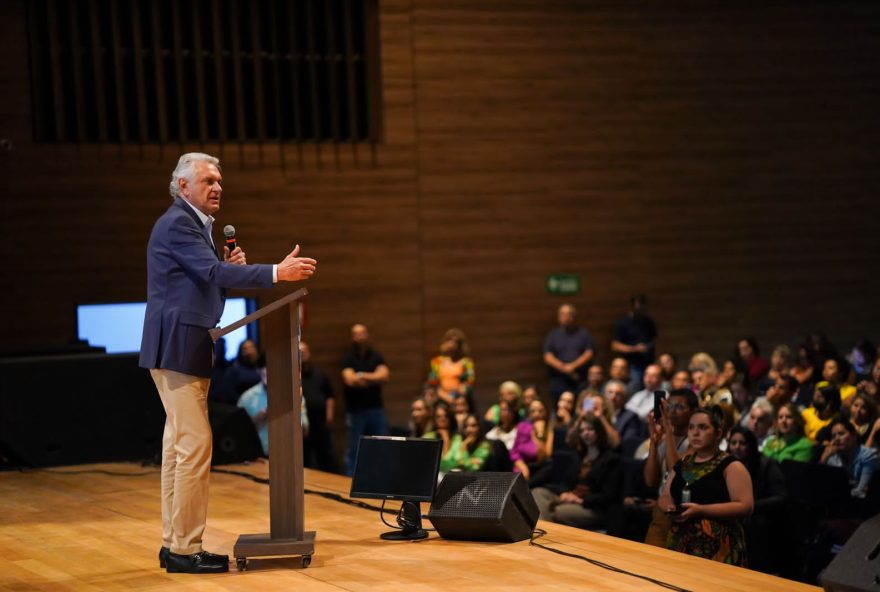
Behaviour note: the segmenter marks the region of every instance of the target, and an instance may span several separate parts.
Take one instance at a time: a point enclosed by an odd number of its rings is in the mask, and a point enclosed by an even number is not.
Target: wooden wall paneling
[[[502,379],[547,382],[539,351],[560,302],[572,300],[596,339],[601,360],[606,363],[613,322],[626,311],[629,294],[645,290],[661,331],[659,346],[685,358],[698,349],[727,356],[738,336],[752,332],[767,351],[777,342],[796,343],[811,329],[824,328],[841,348],[863,334],[877,339],[880,314],[871,297],[877,290],[877,190],[880,175],[873,152],[880,133],[877,73],[878,8],[871,2],[783,2],[776,5],[659,7],[602,2],[388,0],[378,5],[383,119],[370,166],[342,149],[338,167],[322,167],[321,147],[304,151],[300,167],[283,170],[281,152],[267,151],[260,166],[258,145],[245,141],[243,74],[233,66],[228,109],[238,123],[239,152],[223,154],[225,197],[218,224],[234,223],[250,261],[278,261],[298,242],[319,260],[319,273],[309,283],[307,339],[341,395],[338,363],[352,323],[365,322],[393,370],[385,398],[392,421],[402,425],[444,330],[458,325],[470,336],[477,365],[479,402],[489,404]],[[189,140],[180,146],[146,145],[144,160],[128,145],[111,158],[89,145],[77,153],[32,141],[25,6],[1,2],[0,41],[8,50],[0,68],[0,137],[11,134],[16,149],[0,158],[3,194],[0,230],[16,252],[3,277],[3,302],[19,311],[0,338],[2,349],[64,342],[75,334],[74,303],[144,298],[145,246],[153,221],[170,203],[165,187],[180,151],[199,148]],[[543,287],[547,273],[579,273],[584,290],[573,297],[550,296]],[[237,22],[229,29],[235,64],[242,56]],[[107,108],[95,105],[105,138]],[[307,51],[308,75],[314,72],[314,46]],[[161,56],[155,52],[156,82],[161,83]]]

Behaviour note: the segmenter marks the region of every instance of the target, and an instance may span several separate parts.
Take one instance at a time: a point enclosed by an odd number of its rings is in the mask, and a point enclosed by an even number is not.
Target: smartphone
[[[594,401],[592,396],[588,396],[583,399],[582,405],[582,410],[585,412],[592,412],[594,405]]]
[[[661,401],[667,398],[667,394],[668,394],[666,390],[653,390],[654,400],[654,415],[655,421],[659,421],[662,415],[662,410]]]

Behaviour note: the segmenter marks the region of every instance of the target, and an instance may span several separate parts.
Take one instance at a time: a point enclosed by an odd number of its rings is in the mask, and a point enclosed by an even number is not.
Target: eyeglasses
[[[668,406],[669,410],[679,411],[683,411],[687,409],[689,407],[685,404],[679,403],[673,403]]]

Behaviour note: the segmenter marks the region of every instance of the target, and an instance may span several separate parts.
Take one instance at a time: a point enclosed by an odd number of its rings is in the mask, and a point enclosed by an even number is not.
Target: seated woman
[[[479,471],[483,469],[491,453],[491,446],[484,436],[480,419],[475,414],[470,414],[465,418],[461,432],[456,434],[452,437],[448,451],[444,454],[441,460],[440,470],[445,473],[451,471]]]
[[[424,398],[417,398],[411,405],[411,417],[409,425],[409,433],[410,437],[422,438],[425,433],[433,431],[433,410]]]
[[[613,423],[612,407],[603,395],[598,393],[590,395],[584,395],[582,392],[584,414],[591,415],[601,422],[605,431],[609,446],[615,450],[621,445],[621,436],[617,429]]]
[[[801,414],[793,403],[787,403],[782,405],[776,413],[774,424],[774,434],[766,438],[762,451],[763,455],[773,459],[780,463],[786,460],[791,460],[801,462],[807,462],[811,461],[813,443],[804,434],[804,422]]]
[[[875,423],[878,415],[877,403],[869,396],[865,393],[859,392],[851,401],[849,412],[850,421],[856,429],[858,434],[860,443],[872,446],[873,439],[869,437],[874,430]]]
[[[573,487],[568,483],[555,483],[533,489],[532,494],[538,506],[541,519],[586,529],[598,529],[606,526],[609,507],[620,501],[621,492],[620,459],[609,446],[603,423],[591,415],[583,415],[577,419],[568,436],[570,446],[577,452],[580,462]]]
[[[743,522],[752,512],[754,503],[751,478],[745,466],[733,456],[718,449],[722,434],[722,417],[716,410],[696,409],[690,417],[688,428],[689,453],[677,462],[669,477],[658,501],[660,508],[668,514],[672,521],[667,539],[667,548],[700,557],[743,567],[747,565],[745,537]]]
[[[441,458],[445,458],[451,447],[453,439],[457,434],[457,428],[454,416],[449,407],[445,402],[440,401],[434,407],[433,421],[434,427],[432,431],[426,432],[423,436],[424,438],[437,439],[442,440],[443,444]],[[441,472],[445,472],[441,460]]]
[[[442,400],[451,405],[455,399],[461,396],[471,398],[475,379],[474,361],[468,356],[469,352],[466,335],[460,329],[452,328],[445,332],[440,345],[440,355],[431,359],[427,382],[436,388],[438,397]]]
[[[767,573],[771,573],[780,567],[776,550],[781,549],[785,544],[784,538],[778,535],[784,530],[786,489],[785,478],[777,462],[759,452],[757,438],[753,432],[743,426],[735,426],[728,437],[728,452],[740,460],[746,466],[752,481],[754,504],[754,511],[750,520],[746,526],[748,559],[749,568]]]
[[[455,417],[455,419],[459,433],[463,432],[464,422],[466,417],[474,412],[473,406],[467,397],[458,397],[453,403],[451,407]]]
[[[848,382],[850,371],[849,365],[845,360],[834,357],[830,357],[824,361],[822,369],[822,380],[838,388],[840,395],[841,401],[848,404],[849,399],[856,394],[856,387]]]
[[[517,425],[519,422],[519,410],[515,403],[502,400],[499,404],[499,420],[496,426],[486,433],[486,439],[491,440],[502,441],[508,451],[512,450],[517,434]]]
[[[557,402],[555,420],[556,426],[564,426],[567,428],[571,426],[575,418],[575,395],[570,391],[565,391],[560,396]]]
[[[832,466],[842,467],[847,471],[852,488],[851,495],[856,498],[862,498],[866,496],[869,482],[878,465],[878,452],[859,443],[858,434],[855,427],[847,420],[838,417],[831,424],[831,440],[823,452],[819,462]]]
[[[513,463],[515,472],[520,472],[526,480],[530,480],[534,471],[549,467],[547,461],[552,453],[554,434],[553,427],[549,420],[547,406],[539,399],[535,399],[529,406],[527,419],[519,422],[514,443],[510,451],[510,458]]]
[[[529,384],[522,388],[522,407],[527,410],[532,401],[540,398],[540,394],[535,384]]]
[[[499,423],[500,419],[500,402],[505,401],[516,408],[519,419],[524,416],[525,411],[522,407],[522,390],[519,384],[513,381],[505,381],[499,387],[499,402],[491,406],[485,414],[484,419],[494,425]]]

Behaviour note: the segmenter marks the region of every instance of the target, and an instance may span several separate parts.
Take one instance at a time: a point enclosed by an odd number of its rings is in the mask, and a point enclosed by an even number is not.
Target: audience
[[[497,440],[502,442],[508,451],[512,450],[517,434],[517,425],[520,419],[518,400],[509,401],[503,398],[498,404],[499,412],[499,419],[496,425],[486,433],[486,439],[491,440]]]
[[[576,325],[576,308],[570,304],[563,304],[558,308],[557,317],[559,326],[547,335],[544,345],[544,362],[548,368],[549,376],[549,391],[554,403],[561,393],[567,390],[577,391],[585,379],[587,368],[594,355],[594,343],[589,331]]]
[[[466,397],[472,400],[472,392],[475,381],[475,373],[473,360],[469,357],[469,348],[465,333],[455,327],[446,331],[440,345],[440,354],[431,360],[428,376],[427,383],[436,388],[438,397],[442,400],[451,405],[457,397]]]
[[[812,401],[812,405],[801,412],[805,423],[805,435],[810,439],[824,444],[828,439],[827,434],[823,434],[822,430],[828,427],[837,416],[841,407],[841,400],[840,393],[837,387],[829,385],[825,382],[820,382],[816,386]]]
[[[498,394],[499,402],[491,406],[487,411],[484,417],[486,421],[494,425],[499,423],[500,419],[500,402],[506,402],[515,407],[518,414],[522,408],[522,390],[519,384],[513,381],[505,381],[500,385]]]
[[[351,329],[351,345],[342,358],[341,364],[346,413],[347,441],[344,462],[346,475],[351,475],[360,439],[362,435],[387,435],[388,427],[382,399],[382,385],[390,380],[390,371],[382,355],[372,347],[367,327],[362,324],[354,324]]]
[[[556,408],[555,423],[562,426],[571,427],[576,416],[575,408],[576,402],[575,395],[570,391],[565,391],[560,396],[557,402]]]
[[[687,430],[690,451],[676,463],[670,474],[658,504],[671,519],[666,548],[692,555],[742,567],[747,566],[747,553],[743,522],[753,511],[754,502],[751,479],[748,470],[736,457],[720,450],[718,446],[722,436],[721,416],[712,409],[698,409],[691,414]]]
[[[757,342],[754,337],[747,336],[740,339],[737,344],[737,355],[740,366],[746,371],[750,385],[755,385],[770,371],[770,365],[766,359],[760,356],[760,350]]]
[[[483,469],[491,453],[491,447],[484,435],[480,419],[475,414],[470,414],[464,420],[462,430],[452,436],[449,447],[441,460],[441,471],[445,472],[454,471],[479,471]]]
[[[514,465],[514,471],[521,473],[526,480],[530,479],[532,472],[546,461],[552,452],[553,436],[553,430],[549,420],[549,415],[546,405],[538,399],[532,402],[528,410],[527,419],[520,421],[516,428],[516,433],[513,445],[510,449],[510,458]]]
[[[261,382],[261,376],[258,362],[260,357],[258,349],[254,341],[246,338],[240,345],[236,360],[225,369],[220,386],[212,393],[216,402],[228,403],[234,405],[245,391]]]
[[[628,394],[635,392],[632,381],[629,363],[625,358],[620,357],[613,358],[609,367],[608,376],[610,380],[617,380],[625,384],[627,387]]]
[[[858,434],[852,423],[842,418],[837,418],[831,422],[831,440],[822,452],[820,462],[831,466],[842,467],[847,471],[852,489],[850,494],[855,498],[864,498],[867,493],[868,486],[872,476],[877,469],[878,459],[878,453],[876,449],[865,446],[859,443]]]
[[[657,363],[661,371],[662,383],[663,384],[662,388],[666,390],[671,390],[671,381],[673,377],[679,369],[677,367],[677,358],[671,353],[666,352],[657,357]]]
[[[660,418],[655,418],[653,412],[649,415],[650,428],[648,456],[643,469],[643,477],[646,487],[656,488],[662,493],[666,484],[670,469],[675,466],[688,449],[688,426],[691,415],[698,407],[698,399],[693,391],[686,389],[670,391],[669,398],[662,401]],[[659,504],[652,507],[653,513],[645,542],[657,546],[665,547],[669,527],[669,523]]]
[[[768,437],[773,420],[773,408],[769,401],[765,398],[759,398],[754,403],[745,419],[744,426],[753,433],[757,440],[759,450],[763,448],[764,441]]]
[[[411,411],[409,427],[409,437],[424,438],[426,433],[434,431],[433,422],[433,409],[424,398],[419,398],[411,403]]]
[[[619,457],[611,450],[602,423],[592,416],[584,415],[579,418],[569,432],[567,439],[570,447],[576,451],[580,461],[574,477],[567,482],[549,484],[531,490],[542,519],[587,529],[597,529],[606,526],[607,509],[620,499],[620,478]]]
[[[673,376],[670,382],[669,390],[689,389],[692,385],[692,378],[690,372],[687,370],[677,370]]]
[[[588,369],[587,378],[587,382],[586,389],[596,392],[601,392],[605,382],[605,375],[604,368],[599,364],[594,364]]]
[[[621,443],[628,442],[635,442],[635,446],[645,439],[647,431],[641,419],[632,411],[624,407],[627,401],[626,386],[622,382],[615,380],[610,380],[605,384],[604,397],[611,414],[611,423],[617,432]]]
[[[746,526],[748,558],[748,566],[752,569],[771,573],[780,567],[781,560],[773,551],[785,542],[779,531],[784,528],[786,496],[787,495],[785,479],[777,461],[759,453],[757,440],[751,431],[741,426],[736,426],[730,432],[728,438],[728,452],[740,460],[745,466],[751,478],[754,503],[754,511]]]
[[[326,373],[312,362],[310,348],[306,342],[301,341],[300,346],[301,376],[301,387],[308,413],[309,432],[304,441],[303,456],[305,466],[329,472],[338,472],[338,465],[330,428],[335,418],[335,400],[331,382]]]
[[[456,421],[457,429],[461,432],[464,426],[464,422],[467,416],[474,413],[474,410],[468,397],[464,396],[460,396],[455,399],[451,405],[452,410]]]
[[[653,319],[646,314],[647,298],[642,293],[631,296],[630,303],[630,311],[616,323],[611,344],[611,351],[622,356],[628,362],[632,383],[631,392],[640,387],[645,368],[654,361],[655,343],[658,335],[656,325]]]
[[[774,433],[767,438],[762,449],[764,455],[781,463],[786,460],[791,460],[801,462],[809,462],[812,457],[813,442],[804,435],[804,421],[801,414],[795,405],[789,402],[784,404],[776,411],[774,425]]]
[[[871,368],[870,376],[860,381],[857,386],[858,390],[872,397],[877,397],[880,390],[880,358],[877,358]]]
[[[659,365],[652,364],[646,367],[643,377],[644,388],[633,394],[626,403],[626,408],[637,415],[642,422],[646,422],[648,415],[654,407],[654,391],[659,390],[663,388],[662,379],[662,372]]]
[[[594,343],[588,331],[576,325],[573,305],[558,308],[559,325],[544,340],[544,362],[548,366],[553,407],[547,407],[536,388],[505,380],[498,388],[498,400],[481,419],[474,411],[474,374],[464,334],[455,328],[446,332],[421,397],[412,402],[408,435],[442,440],[441,471],[514,470],[528,479],[543,518],[577,527],[615,531],[618,516],[635,516],[625,512],[627,503],[639,510],[638,527],[630,530],[636,538],[644,533],[649,513],[652,519],[644,541],[702,557],[776,573],[782,563],[782,547],[792,542],[785,479],[779,465],[785,461],[814,462],[841,467],[850,475],[852,497],[865,498],[878,462],[880,362],[871,343],[857,343],[844,360],[821,333],[810,334],[794,355],[787,345],[776,345],[768,361],[761,357],[758,343],[749,336],[737,341],[736,354],[719,368],[714,358],[704,351],[692,355],[688,369],[680,369],[673,354],[660,354],[655,365],[641,355],[653,352],[654,340],[634,335],[643,303],[635,301],[629,315],[616,324],[612,351],[617,354],[606,368],[594,363]],[[365,326],[352,327],[352,346],[342,365],[349,430],[345,465],[349,471],[352,442],[370,430],[349,420],[366,409],[383,415],[380,386],[389,379],[386,363],[370,346]],[[307,349],[303,354],[303,384],[313,430],[326,427],[333,417],[332,391],[311,364]],[[654,418],[654,391],[669,391],[658,416]],[[254,421],[265,420],[256,409]],[[332,443],[324,448],[332,457]],[[645,456],[635,451],[641,443]]]
[[[878,409],[876,401],[866,394],[861,392],[852,399],[849,411],[850,421],[856,429],[860,444],[868,444],[870,433],[878,417]]]
[[[845,382],[850,371],[848,364],[844,360],[832,357],[828,357],[824,362],[822,372],[822,380],[838,388],[841,401],[845,404],[856,392],[856,387]]]

